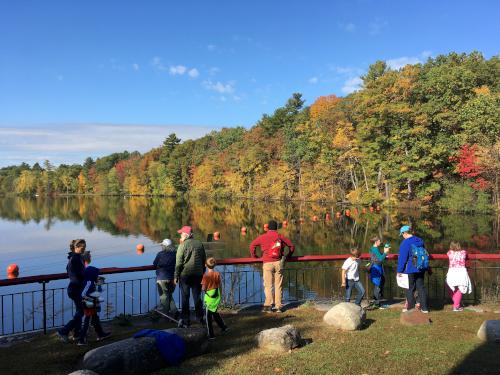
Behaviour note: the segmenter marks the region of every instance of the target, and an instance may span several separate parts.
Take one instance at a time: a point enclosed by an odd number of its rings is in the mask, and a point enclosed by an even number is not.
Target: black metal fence
[[[67,295],[65,286],[50,287],[52,282],[42,282],[42,287],[34,290],[12,292],[0,295],[0,335],[8,335],[25,332],[42,330],[46,332],[50,329],[63,326],[74,314],[74,305]],[[318,264],[290,263],[284,271],[283,300],[287,302],[303,300],[326,300],[343,298],[344,292],[340,280],[340,268],[338,263],[328,265],[324,262]],[[151,270],[128,280],[110,280],[105,284],[101,295],[104,299],[100,315],[103,320],[109,320],[122,315],[143,315],[156,308],[159,302],[155,278]],[[228,265],[216,267],[221,272],[223,293],[222,304],[228,308],[246,304],[256,304],[264,302],[261,265],[246,265],[240,266]],[[473,283],[473,294],[463,296],[466,303],[474,303],[487,300],[500,301],[500,267],[485,267],[469,268],[469,274]],[[447,301],[447,290],[445,282],[447,267],[433,267],[433,274],[426,278],[426,286],[430,300],[439,303]],[[390,265],[385,267],[386,277],[384,296],[389,299],[404,298],[404,290],[397,286],[394,267]],[[372,288],[368,273],[363,273],[361,277],[366,290],[366,298],[371,298]],[[176,305],[180,307],[180,291],[178,287],[175,296]]]

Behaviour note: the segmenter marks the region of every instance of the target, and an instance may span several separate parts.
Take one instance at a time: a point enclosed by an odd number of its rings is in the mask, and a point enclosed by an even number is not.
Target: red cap
[[[177,233],[182,234],[180,233],[185,233],[189,235],[192,233],[192,228],[189,226],[183,226],[182,228],[177,231]]]

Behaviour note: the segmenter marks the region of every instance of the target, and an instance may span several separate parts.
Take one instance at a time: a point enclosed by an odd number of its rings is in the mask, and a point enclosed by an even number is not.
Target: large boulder
[[[86,353],[83,360],[83,368],[96,372],[101,375],[116,374],[126,375],[139,374],[146,374],[167,366],[167,364],[156,347],[156,340],[152,337],[143,337],[139,338],[130,338],[112,343],[92,350]],[[202,328],[172,328],[164,331],[175,334],[183,338],[186,350],[185,357],[191,357],[205,353],[208,346],[206,330]]]
[[[338,304],[333,307],[324,315],[323,319],[327,324],[339,329],[348,331],[357,330],[361,328],[364,321],[366,317],[365,311],[359,306],[353,303],[343,302]]]
[[[402,312],[400,316],[400,320],[401,324],[409,326],[423,325],[427,325],[431,323],[431,322],[427,315],[415,309],[413,309],[406,312]]]
[[[500,343],[500,320],[485,320],[480,327],[477,333],[477,335],[481,340],[486,341]]]
[[[298,347],[301,345],[301,337],[299,332],[296,328],[291,325],[286,325],[281,327],[264,330],[260,332],[257,336],[258,346],[261,348],[274,351],[285,352]]]

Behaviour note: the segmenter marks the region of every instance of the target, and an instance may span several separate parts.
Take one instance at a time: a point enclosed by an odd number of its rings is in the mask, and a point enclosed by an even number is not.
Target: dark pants
[[[409,288],[406,293],[406,297],[407,299],[408,305],[407,309],[409,310],[415,308],[415,299],[414,294],[415,288],[418,292],[418,298],[420,302],[421,306],[421,310],[426,311],[428,310],[427,301],[427,295],[424,284],[424,280],[425,272],[420,272],[418,273],[408,274]]]
[[[209,337],[214,337],[214,333],[213,329],[212,320],[214,320],[221,329],[224,330],[227,328],[222,318],[218,312],[212,312],[208,310],[208,308],[207,307],[206,312],[205,319]]]
[[[351,279],[347,279],[346,294],[346,302],[350,302],[351,294],[353,287],[355,287],[357,291],[356,305],[361,305],[361,301],[365,293],[364,287],[363,286],[359,280],[357,281]]]
[[[191,291],[195,308],[196,316],[199,321],[203,320],[203,307],[201,297],[201,284],[202,276],[189,276],[185,277],[180,277],[180,285],[182,297],[182,310],[181,317],[186,324],[190,324],[190,306],[189,301],[190,293]]]
[[[104,332],[101,325],[99,316],[97,312],[93,314],[88,316],[85,316],[82,329],[80,336],[80,341],[84,341],[86,338],[88,330],[90,323],[93,326],[98,337],[104,336]]]
[[[80,336],[81,327],[82,323],[82,318],[84,314],[83,309],[81,293],[80,291],[74,291],[68,288],[68,295],[70,299],[74,302],[75,306],[75,313],[72,320],[71,320],[59,331],[61,334],[68,335],[71,330],[74,330],[74,337],[77,338]]]
[[[374,285],[373,295],[375,300],[375,304],[376,306],[380,306],[381,302],[381,298],[383,297],[383,291],[385,283],[385,277],[382,275],[381,274],[380,281],[380,286]]]

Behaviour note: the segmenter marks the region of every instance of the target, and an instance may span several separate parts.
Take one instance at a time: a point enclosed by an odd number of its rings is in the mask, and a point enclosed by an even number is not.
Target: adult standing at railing
[[[276,221],[270,220],[268,224],[268,231],[252,241],[250,245],[250,252],[252,257],[257,258],[256,251],[256,247],[260,247],[262,252],[263,272],[263,278],[265,297],[263,312],[272,312],[273,296],[273,282],[274,284],[274,303],[275,311],[280,313],[283,312],[282,307],[282,292],[283,270],[283,264],[281,260],[284,255],[284,246],[288,247],[288,254],[285,256],[288,258],[294,253],[295,247],[291,241],[277,232],[278,226]]]
[[[86,241],[83,239],[72,240],[70,244],[70,251],[68,254],[68,261],[66,269],[70,281],[67,290],[68,297],[75,303],[75,313],[72,320],[71,320],[62,328],[57,331],[57,334],[62,341],[68,342],[68,335],[73,329],[75,338],[79,338],[82,324],[82,319],[84,314],[81,294],[84,287],[84,275],[85,267],[82,255],[86,248]]]
[[[192,294],[195,308],[196,318],[204,325],[203,312],[203,307],[201,297],[201,283],[203,275],[205,271],[206,254],[203,244],[198,240],[193,238],[192,228],[189,226],[183,226],[178,232],[181,236],[181,243],[177,251],[175,271],[174,279],[180,284],[182,299],[182,308],[180,326],[190,326],[190,304],[189,306],[190,291]]]
[[[397,271],[398,275],[402,273],[407,274],[409,287],[406,292],[407,306],[406,311],[415,308],[416,300],[414,294],[415,290],[417,290],[421,306],[421,313],[428,313],[427,298],[427,294],[424,282],[425,273],[427,272],[429,266],[422,267],[420,263],[419,257],[422,257],[424,252],[427,253],[424,247],[424,243],[422,239],[412,234],[411,228],[407,225],[405,225],[400,228],[400,236],[404,237],[400,245],[399,251]],[[428,254],[427,256],[427,264],[428,262]]]

